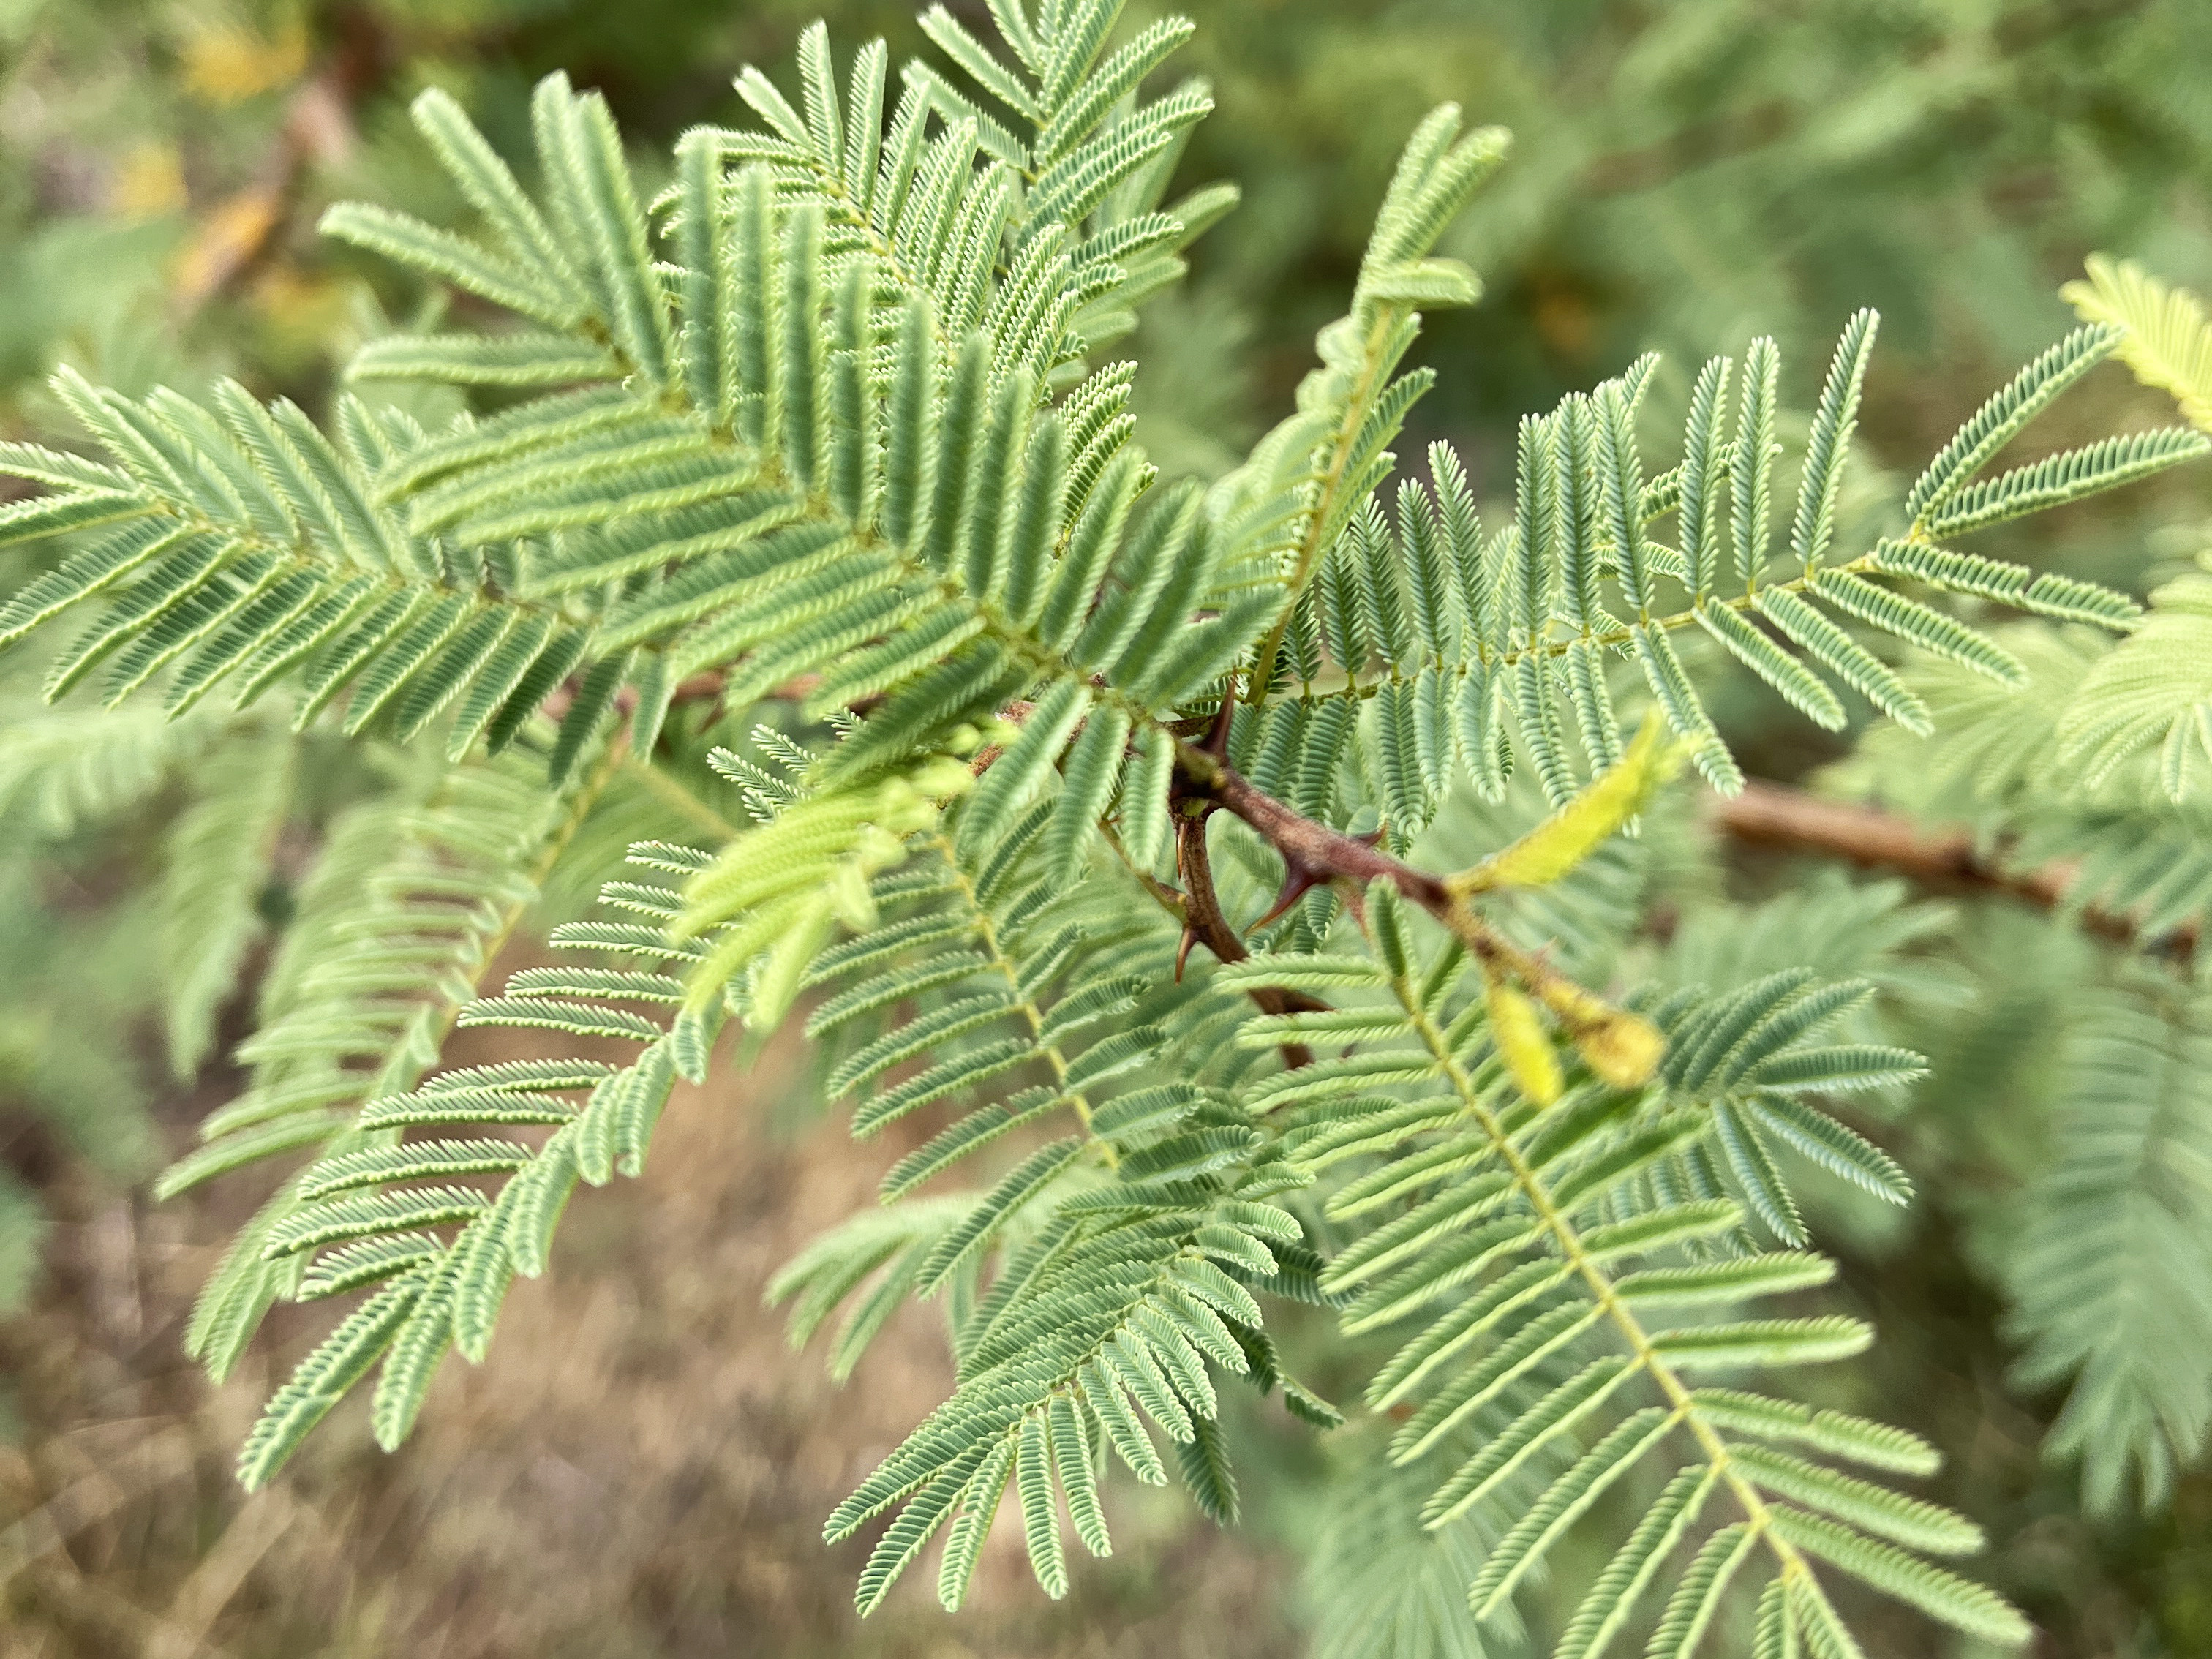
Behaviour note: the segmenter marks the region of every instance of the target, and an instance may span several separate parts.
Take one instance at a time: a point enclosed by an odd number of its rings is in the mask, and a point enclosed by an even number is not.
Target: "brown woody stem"
[[[1444,878],[1417,868],[1386,852],[1374,840],[1339,832],[1300,814],[1244,779],[1212,744],[1178,744],[1175,794],[1179,811],[1196,819],[1195,836],[1203,839],[1203,815],[1210,805],[1230,811],[1261,835],[1283,857],[1286,867],[1285,897],[1274,914],[1310,886],[1340,880],[1352,886],[1354,903],[1373,881],[1388,881],[1405,900],[1430,913],[1495,977],[1516,979],[1547,1008],[1596,1069],[1608,1076],[1640,1082],[1657,1060],[1659,1038],[1643,1021],[1622,1012],[1540,957],[1515,945],[1476,912],[1466,895],[1455,892]],[[1210,932],[1192,921],[1191,933],[1212,945]],[[1240,960],[1246,952],[1231,933],[1237,954],[1222,959]]]
[[[1207,802],[1231,813],[1257,832],[1285,860],[1287,893],[1339,879],[1351,884],[1356,895],[1377,880],[1388,881],[1407,901],[1429,912],[1482,960],[1540,981],[1551,971],[1510,944],[1478,916],[1464,898],[1452,894],[1444,878],[1409,865],[1382,849],[1378,839],[1351,835],[1314,821],[1255,787],[1222,757],[1185,740],[1177,745],[1176,788],[1185,803]]]
[[[1827,800],[1788,787],[1753,781],[1736,797],[1718,801],[1715,821],[1739,842],[1781,851],[1827,855],[1865,867],[1893,871],[1932,889],[2007,896],[2048,911],[2059,908],[2079,873],[2075,865],[2059,860],[2024,871],[2010,870],[1980,849],[1968,830],[1929,831],[1901,816],[1868,805]],[[2086,906],[2078,913],[2084,929],[2124,945],[2146,945],[2136,922],[2126,915]],[[2191,924],[2164,934],[2157,943],[2185,960],[2193,952],[2198,930]]]
[[[1184,938],[1177,962],[1178,976],[1192,944],[1201,942],[1220,960],[1227,963],[1244,960],[1250,953],[1221,908],[1211,868],[1206,826],[1212,806],[1204,800],[1178,795],[1174,800],[1177,866],[1182,880]],[[1249,994],[1264,1013],[1278,1015],[1291,1012],[1324,1012],[1329,1005],[1301,992],[1275,986],[1254,988]],[[1281,1046],[1285,1063],[1294,1068],[1312,1063],[1312,1051],[1304,1043],[1286,1042]]]
[[[1443,879],[1404,863],[1368,840],[1338,831],[1307,817],[1259,789],[1223,759],[1186,740],[1177,744],[1178,782],[1189,798],[1212,801],[1248,824],[1279,853],[1293,872],[1309,873],[1319,879],[1346,879],[1363,890],[1376,879],[1389,879],[1405,898],[1442,917],[1455,906]]]

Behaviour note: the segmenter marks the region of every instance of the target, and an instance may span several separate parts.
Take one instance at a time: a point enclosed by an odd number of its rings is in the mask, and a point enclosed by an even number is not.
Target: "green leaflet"
[[[1920,729],[1925,710],[1829,611],[2016,684],[2020,666],[1989,634],[1866,576],[1878,572],[1947,592],[2119,629],[2136,615],[2131,600],[2110,590],[1944,545],[1945,539],[2125,483],[2203,453],[2203,435],[2180,429],[2111,439],[1984,479],[1998,451],[2124,337],[2115,328],[2082,330],[2039,358],[1965,424],[1907,496],[1910,531],[1846,558],[1834,551],[1852,428],[1877,319],[1862,312],[1846,327],[1811,419],[1790,525],[1792,574],[1769,573],[1781,365],[1771,340],[1747,352],[1732,426],[1723,404],[1735,360],[1711,359],[1692,386],[1680,463],[1650,484],[1631,417],[1651,361],[1523,424],[1513,526],[1491,546],[1481,545],[1462,467],[1443,446],[1431,447],[1428,487],[1401,486],[1394,533],[1373,503],[1347,514],[1340,533],[1316,560],[1310,596],[1327,656],[1298,671],[1285,690],[1311,699],[1344,676],[1379,708],[1378,792],[1394,822],[1426,823],[1446,779],[1434,757],[1414,764],[1415,738],[1450,750],[1480,786],[1496,775],[1492,688],[1505,682],[1518,738],[1556,804],[1572,795],[1578,768],[1566,749],[1562,693],[1589,775],[1616,761],[1625,680],[1589,653],[1594,643],[1626,649],[1672,731],[1693,743],[1700,770],[1726,793],[1741,779],[1669,636],[1696,623],[1816,724],[1836,730],[1846,712],[1816,671],[1825,668],[1911,729]],[[1417,722],[1401,702],[1426,672],[1438,676],[1437,701],[1462,710],[1455,722]],[[1681,532],[1679,549],[1651,534],[1671,514]]]
[[[525,969],[509,988],[566,994],[481,998],[459,1011],[459,1023],[530,1024],[562,1032],[595,1029],[648,1044],[635,1066],[620,1071],[587,1061],[518,1061],[442,1074],[408,1090],[410,1072],[387,1073],[390,1091],[364,1110],[356,1128],[297,1178],[270,1215],[260,1251],[265,1258],[319,1250],[301,1281],[303,1294],[333,1296],[401,1274],[339,1328],[349,1339],[344,1366],[333,1370],[313,1356],[272,1401],[249,1448],[252,1480],[265,1480],[352,1380],[385,1355],[372,1418],[379,1441],[389,1449],[409,1433],[441,1358],[450,1346],[480,1362],[514,1273],[541,1271],[552,1221],[578,1175],[603,1182],[616,1166],[636,1174],[651,1125],[675,1078],[660,1025],[581,1000],[599,995],[665,1006],[681,999],[681,981],[636,971]],[[458,1135],[396,1142],[385,1126],[458,1126],[480,1122],[551,1121],[560,1126],[541,1149],[503,1138]],[[663,934],[618,946],[619,956],[656,963],[676,953]],[[367,1310],[394,1305],[404,1291],[410,1310],[403,1318],[362,1320]],[[509,1176],[493,1199],[456,1179]],[[443,1247],[432,1228],[458,1224],[458,1235]],[[664,855],[647,847],[647,865]]]
[[[2096,255],[2087,264],[2087,281],[2069,283],[2061,293],[2087,320],[2103,326],[2096,331],[2100,342],[2110,340],[2138,378],[2173,395],[2185,416],[2202,429],[2212,422],[2212,326],[2208,326],[2201,302],[2189,292],[2163,284],[2132,262],[2116,264],[2106,256]],[[2115,341],[2112,330],[2124,331]]]
[[[1915,1549],[1950,1553],[1976,1548],[1979,1532],[1958,1516],[1776,1447],[1778,1442],[1899,1472],[1926,1472],[1927,1448],[1886,1426],[1684,1380],[1714,1367],[1790,1370],[1859,1352],[1871,1333],[1844,1316],[1741,1318],[1744,1304],[1825,1284],[1832,1265],[1805,1252],[1712,1252],[1708,1242],[1736,1228],[1744,1210],[1719,1194],[1670,1200],[1676,1166],[1735,1136],[1757,1157],[1745,1204],[1759,1214],[1789,1196],[1745,1113],[1760,1076],[1836,1075],[1840,1050],[1819,1047],[1825,1027],[1865,998],[1858,984],[1820,985],[1804,970],[1769,976],[1730,996],[1676,995],[1656,1012],[1668,1041],[1663,1084],[1644,1100],[1588,1086],[1547,1106],[1499,1057],[1492,982],[1449,950],[1425,965],[1401,944],[1377,939],[1400,1017],[1337,1022],[1361,1053],[1293,1071],[1303,1112],[1340,1100],[1348,1109],[1377,1073],[1453,1107],[1442,1119],[1405,1109],[1372,1114],[1386,1131],[1349,1145],[1375,1162],[1336,1172],[1326,1212],[1352,1229],[1322,1282],[1359,1291],[1342,1316],[1351,1331],[1395,1322],[1400,1344],[1370,1384],[1370,1404],[1413,1408],[1390,1446],[1393,1462],[1432,1471],[1422,1520],[1432,1528],[1496,1514],[1499,1534],[1471,1583],[1476,1611],[1494,1614],[1566,1533],[1644,1462],[1696,1448],[1593,1584],[1567,1626],[1562,1652],[1596,1654],[1667,1572],[1666,1559],[1704,1512],[1729,1510],[1672,1590],[1650,1651],[1674,1655],[1694,1650],[1754,1550],[1789,1571],[1774,1501],[1787,1500]],[[1829,1559],[1854,1550],[1852,1570],[1914,1605],[1993,1636],[2010,1613],[1996,1598],[1887,1544],[1837,1527]],[[1255,957],[1237,975],[1297,982],[1293,963]],[[1834,1620],[1809,1599],[1790,1619]]]
[[[2163,1008],[2142,981],[2092,998],[2064,1049],[2054,1158],[2022,1206],[2026,1223],[2005,1276],[2010,1329],[2023,1344],[2020,1373],[2045,1387],[2070,1378],[2070,1392],[2048,1445],[2053,1455],[2081,1458],[2086,1499],[2094,1510],[2110,1511],[2130,1501],[2130,1490],[2153,1504],[2203,1435],[2207,1403],[2197,1361],[2212,1331],[2207,1260],[2198,1225],[2212,1189],[2191,1173],[2211,1124],[2200,1065],[2208,1032],[2202,1003]]]
[[[547,800],[528,763],[513,760],[459,768],[441,781],[427,801],[373,800],[339,823],[274,961],[264,989],[264,1027],[240,1052],[251,1068],[246,1092],[203,1126],[207,1146],[179,1164],[163,1183],[173,1189],[243,1162],[299,1148],[321,1147],[349,1169],[391,1158],[392,1134],[368,1112],[349,1122],[340,1109],[406,1091],[434,1060],[436,1032],[489,965],[486,947],[518,918],[537,890],[516,871],[556,854],[572,823],[574,799]],[[301,1261],[264,1260],[270,1243],[312,1237],[373,1238],[408,1211],[404,1198],[353,1197],[356,1208],[321,1218],[295,1182],[272,1198],[204,1289],[186,1334],[186,1348],[221,1376],[234,1365],[271,1299],[295,1282]],[[464,1213],[475,1199],[456,1197],[438,1212]]]

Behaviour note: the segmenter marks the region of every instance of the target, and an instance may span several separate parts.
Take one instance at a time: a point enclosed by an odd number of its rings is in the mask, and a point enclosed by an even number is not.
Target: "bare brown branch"
[[[1862,867],[1893,871],[1933,890],[2006,896],[2047,911],[2061,908],[2079,872],[2070,862],[2055,861],[2027,870],[2014,870],[1981,850],[1968,830],[1929,830],[1904,817],[1873,806],[1826,799],[1788,787],[1753,781],[1737,797],[1718,800],[1714,820],[1734,838],[1748,846],[1840,859]],[[2146,944],[2136,921],[2124,915],[2086,906],[2078,912],[2081,926],[2100,936],[2130,946]],[[2185,958],[2195,948],[2197,929],[2192,925],[2159,937],[2160,946]]]

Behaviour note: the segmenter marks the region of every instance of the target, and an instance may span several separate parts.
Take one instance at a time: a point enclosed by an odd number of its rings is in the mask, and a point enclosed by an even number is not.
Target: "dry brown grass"
[[[862,1544],[824,1549],[821,1517],[945,1390],[950,1371],[930,1314],[910,1310],[884,1334],[849,1387],[829,1385],[816,1353],[793,1355],[761,1291],[774,1268],[817,1229],[871,1202],[876,1171],[899,1147],[855,1150],[834,1122],[786,1139],[766,1132],[761,1119],[792,1081],[788,1053],[775,1049],[748,1075],[673,1102],[642,1179],[577,1194],[546,1279],[517,1285],[485,1365],[449,1360],[410,1444],[388,1459],[368,1442],[362,1401],[341,1411],[271,1491],[242,1498],[227,1467],[280,1358],[296,1356],[328,1317],[281,1310],[244,1374],[214,1389],[179,1354],[177,1332],[224,1229],[258,1190],[250,1175],[207,1200],[155,1210],[81,1183],[65,1187],[47,1299],[0,1335],[0,1368],[15,1374],[24,1439],[0,1454],[0,1654],[58,1659],[404,1655],[428,1659],[629,1659],[629,1656],[1263,1655],[1296,1650],[1281,1615],[1281,1568],[1250,1540],[1192,1526],[1181,1499],[1120,1487],[1109,1494],[1118,1553],[1081,1571],[1069,1601],[1050,1605],[1030,1583],[1011,1508],[988,1545],[969,1610],[956,1620],[936,1608],[924,1570],[865,1626],[849,1611]]]

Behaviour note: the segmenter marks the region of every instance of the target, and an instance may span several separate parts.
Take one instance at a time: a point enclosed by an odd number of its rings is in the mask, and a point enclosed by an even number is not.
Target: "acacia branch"
[[[1192,945],[1201,942],[1220,960],[1227,963],[1244,960],[1250,953],[1222,909],[1212,873],[1206,827],[1208,816],[1202,811],[1178,813],[1174,821],[1177,872],[1181,878],[1185,931],[1177,961],[1178,977]]]
[[[1442,878],[1415,868],[1382,849],[1378,839],[1352,836],[1307,817],[1258,788],[1225,761],[1188,742],[1177,745],[1177,781],[1194,797],[1214,802],[1249,825],[1282,856],[1286,865],[1286,893],[1294,885],[1300,891],[1323,882],[1343,878],[1362,890],[1377,879],[1388,879],[1405,898],[1441,917],[1455,905]]]
[[[2025,870],[2010,869],[1980,848],[1969,830],[1928,830],[1903,816],[1864,805],[1828,800],[1784,786],[1753,780],[1736,797],[1721,799],[1714,811],[1715,821],[1738,842],[1777,851],[1831,856],[1864,867],[1893,871],[1929,888],[2008,897],[2050,912],[2062,907],[2080,872],[2071,861],[2057,860]],[[2137,921],[2124,915],[2086,905],[2076,913],[2084,929],[2122,945],[2142,947],[2146,942]],[[2185,958],[2193,952],[2198,929],[2190,924],[2159,936],[2158,944]]]
[[[1408,864],[1381,848],[1379,837],[1353,836],[1309,818],[1262,791],[1236,770],[1213,744],[1177,744],[1174,799],[1213,805],[1237,816],[1267,840],[1285,861],[1285,886],[1264,921],[1281,914],[1313,886],[1340,881],[1348,885],[1352,905],[1374,881],[1386,881],[1408,902],[1431,914],[1481,965],[1487,980],[1516,981],[1552,1012],[1595,1071],[1623,1087],[1643,1082],[1656,1064],[1662,1042],[1647,1021],[1614,1007],[1540,957],[1515,945],[1474,909],[1468,892],[1445,878]]]
[[[1206,815],[1200,812],[1177,816],[1176,828],[1178,866],[1183,879],[1185,931],[1177,961],[1177,977],[1194,943],[1202,942],[1224,963],[1243,961],[1251,954],[1221,909],[1211,872]],[[1250,999],[1265,1014],[1278,1015],[1295,1012],[1322,1012],[1329,1006],[1307,994],[1279,987],[1260,987],[1250,989]],[[1313,1063],[1312,1051],[1303,1042],[1289,1042],[1280,1045],[1285,1064],[1293,1069]]]
[[[1479,961],[1492,979],[1516,979],[1552,1011],[1571,1037],[1602,1070],[1626,1032],[1629,1042],[1619,1058],[1625,1073],[1642,1070],[1646,1024],[1616,1009],[1541,958],[1515,945],[1474,910],[1468,891],[1383,851],[1381,834],[1353,836],[1309,817],[1251,784],[1227,759],[1227,738],[1237,702],[1232,690],[1206,721],[1203,741],[1190,741],[1188,720],[1162,726],[1176,744],[1170,790],[1182,891],[1176,895],[1147,878],[1145,884],[1185,926],[1176,976],[1193,946],[1201,942],[1224,963],[1243,961],[1251,954],[1219,905],[1212,875],[1205,823],[1213,810],[1226,810],[1257,832],[1283,859],[1286,875],[1277,901],[1253,926],[1267,926],[1315,887],[1343,882],[1356,913],[1361,896],[1376,880],[1386,880],[1409,902],[1430,913]],[[1324,1012],[1330,1005],[1287,988],[1262,987],[1249,993],[1265,1012]],[[678,695],[719,701],[723,676],[712,672],[691,676],[677,688]],[[1034,711],[1034,704],[1017,701],[1001,708],[1000,719],[1018,727]],[[808,678],[775,689],[770,696],[805,696],[818,683]],[[978,751],[969,764],[979,775],[1003,752],[994,744]],[[1292,1066],[1310,1062],[1304,1046],[1291,1042],[1283,1052]],[[565,686],[548,700],[548,711],[572,693]]]

